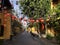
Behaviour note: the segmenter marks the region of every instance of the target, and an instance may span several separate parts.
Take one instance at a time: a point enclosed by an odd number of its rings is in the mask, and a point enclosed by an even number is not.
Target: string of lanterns
[[[39,23],[37,22],[42,22],[43,24],[44,20],[45,19],[41,18],[35,20],[32,18],[29,19],[24,19],[25,20],[23,21],[28,21],[32,23],[36,22]],[[20,21],[23,20],[22,16],[21,18],[19,18]]]

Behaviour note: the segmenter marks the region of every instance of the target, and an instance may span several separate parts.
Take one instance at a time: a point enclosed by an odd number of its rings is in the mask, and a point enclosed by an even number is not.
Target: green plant
[[[40,17],[43,17],[47,15],[45,14],[48,14],[50,10],[50,5],[51,1],[49,0],[23,0],[25,1],[20,0],[20,6],[23,14],[29,16],[27,17],[32,17],[36,19]]]
[[[56,37],[57,42],[60,44],[60,35],[59,33]]]
[[[46,38],[50,40],[53,38],[51,35],[47,34]]]

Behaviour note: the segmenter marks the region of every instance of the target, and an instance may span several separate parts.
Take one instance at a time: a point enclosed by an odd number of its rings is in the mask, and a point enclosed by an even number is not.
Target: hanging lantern
[[[27,19],[24,19],[24,21],[27,21]]]
[[[43,18],[41,21],[42,22],[44,22]]]
[[[4,17],[10,16],[10,13],[6,13],[5,15],[4,13]]]
[[[12,20],[14,20],[14,16],[12,16]]]
[[[4,18],[8,18],[6,17],[10,16],[10,13],[6,13],[5,15],[4,13]]]
[[[17,19],[15,15],[14,18],[15,19]]]
[[[43,18],[39,18],[40,23],[41,22],[44,22]]]
[[[5,14],[8,16],[10,16],[10,13]]]
[[[31,23],[34,23],[35,21],[36,20],[31,20]]]
[[[17,19],[16,18],[13,14],[12,19],[13,20]]]
[[[36,20],[37,24],[39,21],[40,20]]]
[[[8,16],[5,14],[4,17],[5,18]]]
[[[23,18],[21,18],[23,17],[19,18],[20,22]]]

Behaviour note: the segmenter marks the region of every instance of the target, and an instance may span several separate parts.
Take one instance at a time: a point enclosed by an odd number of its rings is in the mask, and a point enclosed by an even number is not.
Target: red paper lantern
[[[40,20],[36,20],[37,24],[39,21]]]
[[[5,18],[8,16],[5,14],[4,17]]]
[[[44,22],[43,18],[41,21],[42,22]]]
[[[4,18],[6,18],[11,15],[8,13],[6,14],[4,14]]]
[[[34,23],[35,21],[36,20],[31,20],[31,23]]]
[[[24,21],[27,21],[27,19],[24,19]]]
[[[10,16],[10,13],[5,14],[8,16]]]
[[[23,19],[22,16],[19,20],[21,21]]]
[[[16,17],[14,16],[12,16],[12,20],[15,20]]]
[[[44,19],[43,18],[39,18],[40,23],[41,22],[44,22]]]

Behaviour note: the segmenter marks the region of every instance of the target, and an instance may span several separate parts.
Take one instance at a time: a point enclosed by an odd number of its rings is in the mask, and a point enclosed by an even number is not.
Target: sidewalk
[[[52,40],[49,40],[45,38],[41,38],[42,42],[43,42],[47,45],[59,45],[57,43]]]

